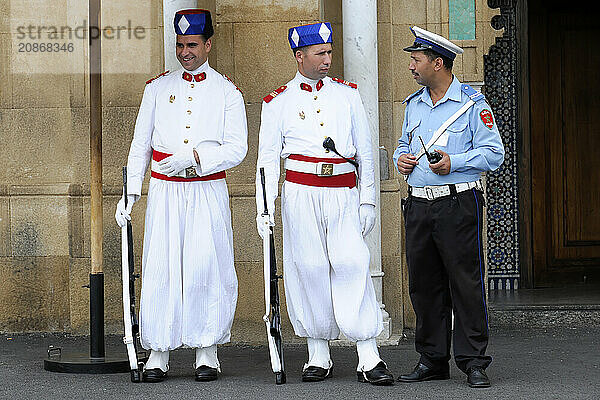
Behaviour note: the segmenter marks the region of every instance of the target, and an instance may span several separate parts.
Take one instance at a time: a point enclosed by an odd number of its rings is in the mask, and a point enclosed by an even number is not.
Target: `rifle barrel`
[[[125,165],[122,169],[123,175],[124,201],[124,206],[127,207],[127,168]]]
[[[266,194],[265,175],[264,169],[262,166],[259,170],[262,188],[263,194],[264,210],[263,215],[268,215],[267,197]]]

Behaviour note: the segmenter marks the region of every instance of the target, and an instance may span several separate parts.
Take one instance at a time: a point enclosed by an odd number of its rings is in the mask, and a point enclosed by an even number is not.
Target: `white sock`
[[[329,369],[333,364],[330,357],[329,346],[328,340],[324,339],[307,338],[307,341],[309,357],[308,363],[305,364],[303,369],[305,369],[309,366],[315,366],[320,367],[325,369]]]
[[[374,368],[378,363],[382,361],[379,355],[379,352],[377,347],[376,340],[373,338],[356,342],[358,356],[359,360],[358,364],[357,371],[368,371]]]
[[[196,361],[194,367],[195,368],[202,366],[207,366],[212,368],[216,368],[220,371],[220,365],[217,356],[217,344],[211,346],[202,348],[196,348]]]
[[[144,367],[144,370],[159,368],[164,372],[167,372],[169,368],[168,361],[169,363],[169,351],[160,351],[152,350],[149,357]]]

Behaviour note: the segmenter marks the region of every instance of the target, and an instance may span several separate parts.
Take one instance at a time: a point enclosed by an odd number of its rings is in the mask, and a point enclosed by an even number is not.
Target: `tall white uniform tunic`
[[[338,151],[345,157],[354,157],[359,163],[359,187],[317,187],[286,181],[282,193],[283,245],[284,280],[288,313],[297,336],[324,339],[336,339],[341,332],[351,340],[364,340],[376,337],[382,330],[382,318],[369,271],[369,251],[362,236],[358,211],[360,203],[375,204],[374,174],[370,130],[358,90],[327,77],[320,84],[297,73],[284,90],[270,101],[263,102],[262,108],[257,169],[265,168],[268,207],[272,213],[277,195],[281,160],[293,154],[321,158],[336,158],[334,154],[325,152],[322,143],[327,135],[334,140]],[[262,213],[264,206],[259,176],[257,174],[257,210]],[[310,86],[310,91],[301,89],[302,83]]]
[[[225,179],[180,182],[157,179],[153,176],[150,181],[147,203],[142,264],[143,278],[140,306],[141,345],[147,349],[164,351],[181,347],[204,347],[228,342],[237,299],[237,279],[234,267],[231,221],[228,192]],[[147,84],[139,111],[128,159],[128,193],[141,195],[141,187],[153,150],[171,155],[186,146],[197,151],[201,162],[195,169],[199,176],[210,175],[238,165],[247,153],[247,123],[242,95],[228,79],[214,70],[206,62],[197,70],[188,72],[197,77],[188,81],[183,79],[183,70],[174,71],[158,78]]]

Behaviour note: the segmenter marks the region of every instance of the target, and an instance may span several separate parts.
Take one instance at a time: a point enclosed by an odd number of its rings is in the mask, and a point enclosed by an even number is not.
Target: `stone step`
[[[574,327],[600,326],[600,304],[544,304],[540,305],[520,304],[490,304],[489,309],[489,323],[491,328],[533,328]]]

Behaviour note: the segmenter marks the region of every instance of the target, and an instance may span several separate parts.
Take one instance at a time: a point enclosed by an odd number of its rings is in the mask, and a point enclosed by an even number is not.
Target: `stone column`
[[[182,9],[191,8],[197,8],[197,0],[163,0],[163,20],[164,50],[165,70],[173,71],[180,68],[180,64],[176,57],[175,49],[176,37],[174,30],[173,23],[175,12]]]
[[[344,63],[344,79],[357,82],[370,125],[375,173],[376,197],[376,225],[366,239],[371,255],[370,269],[378,301],[381,307],[384,318],[384,330],[380,337],[382,339],[389,339],[391,332],[391,321],[382,301],[382,284],[383,274],[381,260],[381,225],[379,149],[378,70],[377,41],[377,0],[343,0],[343,41]]]

